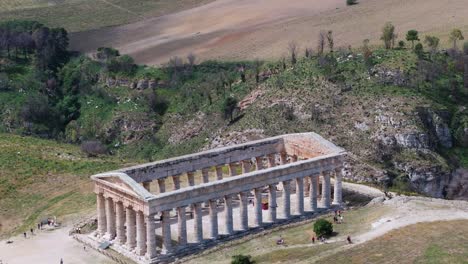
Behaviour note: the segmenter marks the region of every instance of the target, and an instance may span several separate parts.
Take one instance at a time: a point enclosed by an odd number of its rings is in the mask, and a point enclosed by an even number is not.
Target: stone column
[[[211,239],[217,239],[218,237],[218,226],[217,207],[217,200],[210,200],[209,202],[209,206],[210,224],[210,233],[209,235]]]
[[[329,208],[331,205],[331,190],[330,177],[329,173],[325,173],[323,174],[322,193],[322,199],[323,205],[325,208]]]
[[[136,223],[137,235],[136,239],[137,241],[136,250],[136,254],[141,256],[145,254],[146,250],[146,229],[144,221],[144,217],[143,212],[137,210],[136,215]]]
[[[174,190],[176,190],[180,189],[180,175],[173,175],[172,177]]]
[[[269,154],[268,157],[268,164],[269,168],[276,166],[275,161],[275,154]]]
[[[256,163],[256,170],[260,170],[263,169],[263,157],[255,157]]]
[[[125,228],[124,223],[125,225],[125,220],[124,207],[122,202],[118,202],[114,205],[116,205],[116,243],[119,244],[124,245],[126,241],[125,236]]]
[[[146,216],[146,238],[147,236],[146,243],[146,258],[149,259],[155,258],[157,253],[156,250],[156,236],[155,232],[156,226],[154,215],[149,215],[151,216]]]
[[[291,213],[290,212],[290,189],[291,181],[289,180],[282,182],[283,186],[283,208],[282,206],[283,212],[283,217],[286,219],[290,218]]]
[[[262,226],[263,222],[262,215],[262,189],[260,188],[256,188],[255,190],[254,188],[254,193],[255,201],[254,199],[255,212],[254,225],[257,227]]]
[[[342,203],[342,172],[341,168],[339,168],[335,170],[334,192],[334,197],[333,204],[336,205],[341,205]]]
[[[296,178],[296,212],[298,215],[302,215],[304,212],[304,193],[303,178]]]
[[[237,164],[235,163],[231,163],[228,165],[229,169],[229,173],[231,177],[234,176],[238,175],[237,174]]]
[[[310,181],[310,178],[309,177],[305,177],[304,180],[304,196],[310,196],[310,187],[311,185],[309,181]]]
[[[128,249],[131,250],[136,247],[136,216],[135,212],[131,207],[127,207],[126,210],[126,224],[127,228],[126,230],[127,244],[126,244]]]
[[[162,178],[157,180],[159,188],[159,193],[164,193],[166,190],[165,180],[166,179]]]
[[[106,198],[106,217],[107,229],[106,236],[107,236],[109,240],[113,240],[115,238],[116,232],[115,220],[116,220],[114,207],[114,203],[112,199],[113,198]]]
[[[106,218],[106,212],[105,199],[102,193],[98,193],[100,194],[97,194],[97,213],[98,227],[97,232],[99,236],[104,236],[106,232],[107,227]]]
[[[228,195],[224,197],[224,205],[225,229],[225,233],[229,235],[231,235],[233,232],[233,217],[232,200],[231,196]]]
[[[222,180],[223,178],[223,167],[221,166],[216,166],[215,168],[216,172],[217,180]]]
[[[287,160],[287,153],[285,152],[281,152],[280,155],[280,161],[281,165],[287,164],[288,163]]]
[[[163,211],[162,213],[163,217],[162,222],[162,228],[163,244],[162,253],[165,254],[169,253],[170,252],[172,248],[171,242],[171,233],[170,220],[171,222],[170,215],[170,211]]]
[[[241,162],[242,166],[242,172],[243,174],[246,173],[250,172],[251,168],[251,164],[250,160],[245,160]]]
[[[276,184],[273,184],[268,186],[269,188],[269,219],[272,223],[276,222],[277,217],[277,213],[276,194]]]
[[[310,205],[311,211],[317,212],[317,205],[318,187],[318,182],[317,180],[318,176],[310,176],[310,184],[311,182],[310,191],[310,195],[309,197],[310,201]]]
[[[148,182],[143,182],[142,184],[145,189],[149,192],[151,192],[150,187],[151,181],[146,181]]]
[[[240,215],[241,219],[240,224],[240,228],[243,232],[244,231],[248,230],[248,193],[246,192],[242,192],[239,194],[240,198]]]
[[[201,243],[203,240],[203,231],[202,212],[202,207],[201,203],[195,203],[197,204],[193,204],[194,215],[195,219],[194,225],[195,241],[197,243]]]
[[[178,224],[178,240],[179,246],[185,246],[187,243],[187,231],[186,216],[186,212],[185,207],[179,207],[177,208]]]
[[[193,186],[195,185],[194,172],[187,172],[187,178],[189,186]]]
[[[208,183],[209,181],[209,169],[207,168],[203,169],[202,170],[202,179],[203,183]]]

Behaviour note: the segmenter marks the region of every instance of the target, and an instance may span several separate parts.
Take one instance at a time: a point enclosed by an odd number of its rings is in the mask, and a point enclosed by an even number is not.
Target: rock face
[[[447,189],[447,198],[452,199],[457,199],[468,200],[468,169],[460,168],[459,168],[452,173],[452,175],[450,183]]]
[[[427,134],[423,133],[413,132],[414,133],[402,134],[396,134],[395,137],[396,143],[400,146],[404,148],[417,149],[428,149],[429,147],[429,138]]]
[[[408,175],[410,182],[412,188],[419,192],[427,195],[433,197],[439,198],[443,198],[447,195],[446,191],[446,187],[450,181],[450,173],[445,172],[440,166],[418,167],[414,167],[410,164],[402,164],[396,163],[395,167],[403,171]]]
[[[447,111],[435,111],[429,108],[420,108],[418,110],[421,120],[431,134],[433,142],[445,148],[450,148],[453,146],[452,137],[449,126],[447,124],[450,118],[450,113]]]
[[[388,85],[403,86],[407,86],[409,83],[409,79],[408,75],[401,71],[397,69],[389,69],[381,66],[377,66],[373,68],[371,73],[376,80],[382,84]]]

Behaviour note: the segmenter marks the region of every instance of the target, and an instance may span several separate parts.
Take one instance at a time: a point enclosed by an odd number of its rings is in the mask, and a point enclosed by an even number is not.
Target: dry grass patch
[[[468,232],[468,221],[463,220],[457,221],[447,221],[423,223],[412,225],[396,230],[390,232],[381,237],[367,242],[354,248],[332,255],[320,260],[323,263],[454,263],[468,263],[468,238],[466,235]]]

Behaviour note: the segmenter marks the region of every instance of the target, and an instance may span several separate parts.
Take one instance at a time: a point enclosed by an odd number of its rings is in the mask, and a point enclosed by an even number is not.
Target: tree
[[[191,68],[195,65],[196,57],[194,53],[190,52],[187,56],[187,59],[189,63],[189,65]]]
[[[291,62],[293,65],[296,64],[297,60],[297,56],[298,48],[297,43],[294,41],[290,41],[288,45],[288,49],[290,54],[291,60]]]
[[[318,41],[318,51],[317,51],[319,56],[322,56],[324,51],[325,43],[326,33],[324,31],[320,31]]]
[[[346,0],[346,4],[349,6],[358,4],[357,0]]]
[[[453,48],[456,49],[457,49],[457,44],[458,40],[464,40],[464,37],[460,29],[453,29],[450,34],[450,41],[454,42],[453,43]]]
[[[383,40],[385,48],[387,49],[391,49],[392,47],[392,43],[396,37],[395,36],[395,29],[394,25],[390,22],[387,22],[384,26],[382,30],[382,33],[381,40]]]
[[[330,236],[333,232],[333,227],[332,223],[324,219],[320,219],[316,221],[313,226],[313,229],[315,233],[318,237],[323,236]]]
[[[369,73],[372,66],[372,52],[369,47],[369,43],[370,41],[369,39],[365,39],[363,42],[363,49],[364,63]]]
[[[246,255],[235,255],[233,256],[232,257],[231,264],[253,264],[257,263],[255,261],[250,258],[253,258],[249,255],[245,256]]]
[[[254,65],[255,76],[256,84],[259,84],[260,80],[260,73],[263,62],[258,59],[255,59],[254,63],[253,67]]]
[[[404,44],[406,43],[402,40],[398,42],[398,48],[400,49],[404,49],[406,44]]]
[[[329,30],[327,34],[327,41],[330,53],[333,53],[334,51],[334,46],[333,31],[331,30]]]
[[[420,43],[416,44],[416,45],[414,49],[414,51],[418,56],[420,58],[422,58],[424,51],[423,45]]]
[[[418,31],[416,30],[409,30],[406,35],[406,39],[407,41],[411,41],[412,45],[412,49],[414,49],[414,43],[415,41],[419,41],[420,40],[418,35]]]
[[[463,51],[464,55],[463,62],[464,60],[464,88],[468,90],[468,42],[465,42]]]
[[[427,35],[426,37],[425,35],[424,43],[430,48],[431,52],[432,55],[436,53],[440,42],[440,39],[438,37],[432,36]]]
[[[237,107],[238,102],[236,98],[230,97],[228,97],[224,100],[222,108],[223,110],[225,119],[227,119],[227,117],[229,117],[231,122],[233,119],[233,114],[235,110]]]

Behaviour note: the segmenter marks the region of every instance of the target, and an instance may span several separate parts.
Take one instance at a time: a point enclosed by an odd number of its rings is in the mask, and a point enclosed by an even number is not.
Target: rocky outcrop
[[[398,69],[390,69],[379,65],[377,66],[376,66],[372,69],[371,74],[379,83],[386,85],[404,86],[408,86],[410,82],[410,78],[409,78],[408,74],[405,73]]]
[[[447,111],[435,111],[429,108],[419,108],[418,110],[421,120],[431,135],[431,138],[435,145],[441,146],[445,148],[451,148],[453,145],[452,139],[452,135],[450,129],[448,125],[450,118],[450,113]]]
[[[101,77],[100,82],[105,84],[106,86],[111,87],[123,86],[132,89],[144,90],[149,88],[152,89],[166,85],[164,82],[158,81],[154,79],[137,79],[135,80],[127,78],[119,77]]]
[[[395,136],[395,140],[397,145],[403,148],[414,149],[428,149],[429,147],[429,138],[427,134],[418,132],[411,132],[413,133],[396,134]]]
[[[418,192],[433,197],[439,198],[443,198],[447,195],[446,190],[448,185],[450,181],[450,173],[444,170],[441,165],[427,166],[415,166],[410,163],[395,163],[395,167],[405,172],[408,176],[410,183],[411,187]]]
[[[452,173],[452,175],[451,180],[446,191],[447,193],[447,198],[451,199],[455,199],[468,200],[468,169],[464,168],[460,168],[456,170]]]

